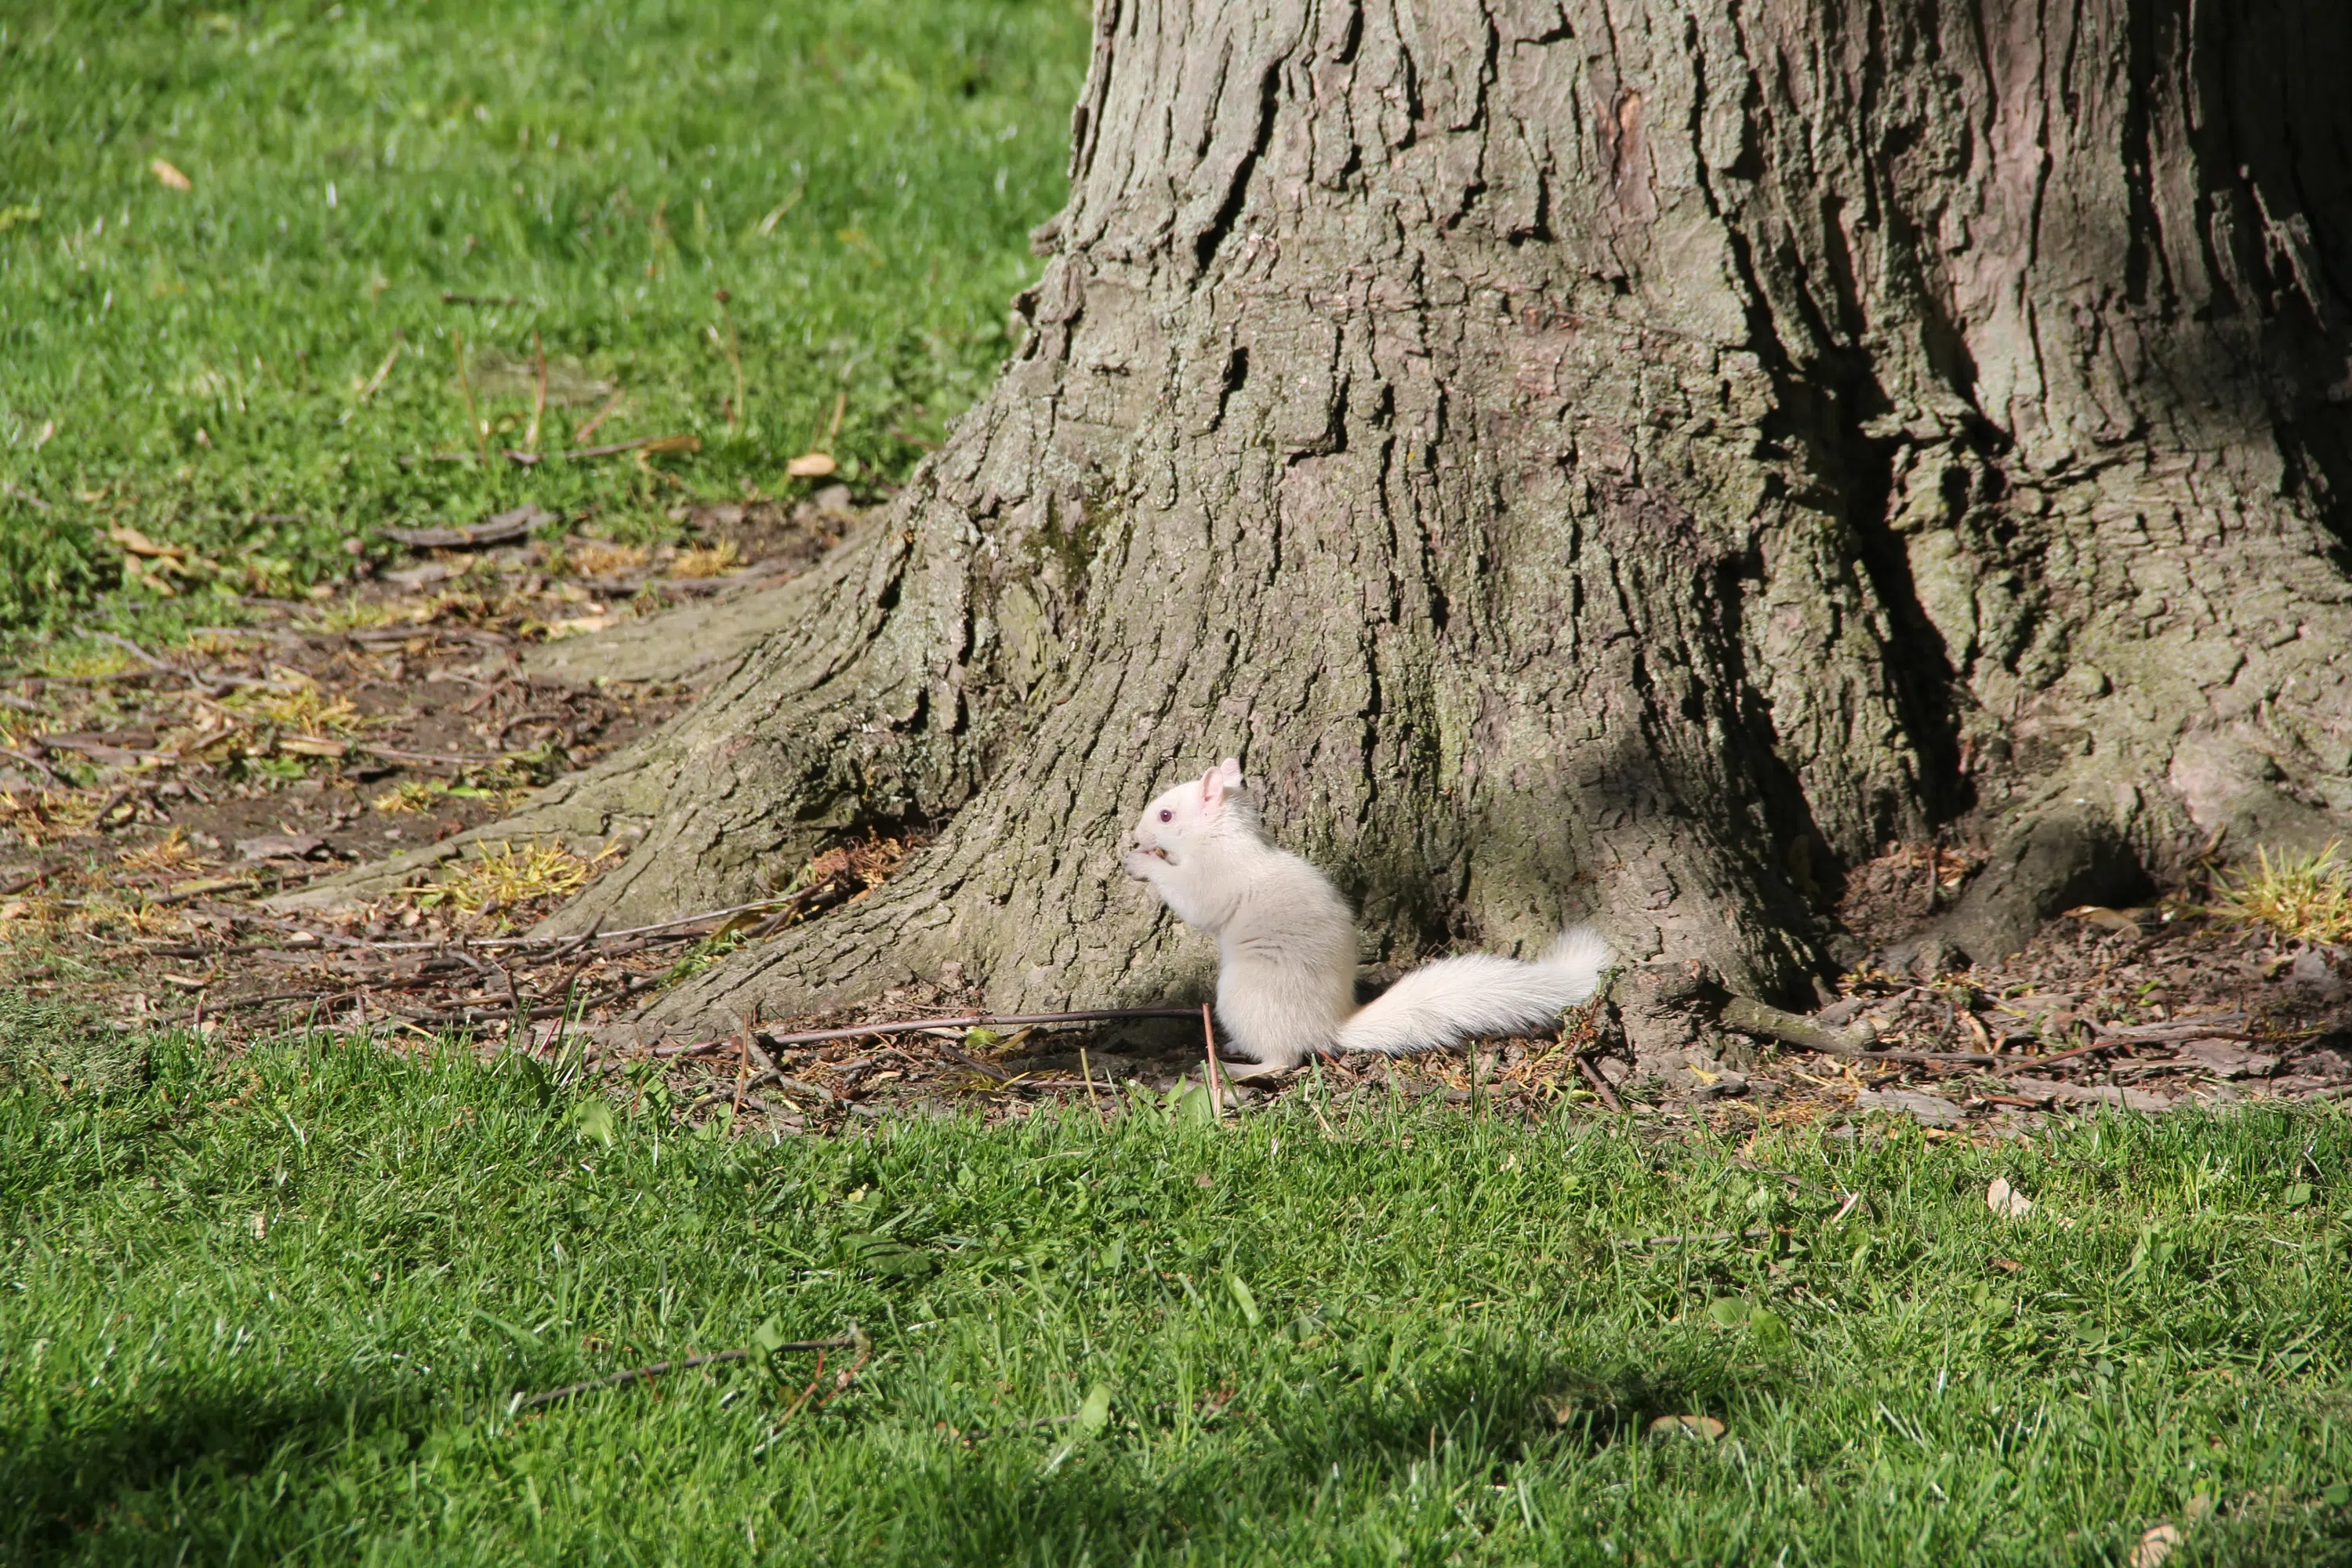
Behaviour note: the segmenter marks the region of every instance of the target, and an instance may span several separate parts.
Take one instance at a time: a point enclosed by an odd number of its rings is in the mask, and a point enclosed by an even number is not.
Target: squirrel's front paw
[[[1157,858],[1140,849],[1128,851],[1122,858],[1123,868],[1130,878],[1139,880],[1150,880],[1150,871],[1147,868],[1158,863]]]

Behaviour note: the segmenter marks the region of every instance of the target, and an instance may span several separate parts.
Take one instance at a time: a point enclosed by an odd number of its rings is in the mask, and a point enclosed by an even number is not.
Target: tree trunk
[[[1965,952],[2006,952],[2053,910],[2171,871],[2213,839],[2315,842],[2352,799],[2344,486],[2352,483],[2346,257],[2352,257],[2352,7],[2174,0],[1802,5],[1779,0],[1445,0],[1402,8],[1340,0],[1098,0],[1093,67],[1074,121],[1069,205],[1036,237],[1047,260],[1021,353],[879,524],[786,592],[783,622],[697,708],[641,751],[560,786],[488,836],[638,834],[634,852],[554,925],[630,924],[760,897],[830,841],[870,826],[937,825],[940,834],[884,890],[707,971],[656,1007],[676,1023],[842,1002],[954,963],[1004,1008],[1194,994],[1213,956],[1118,874],[1115,841],[1144,798],[1229,752],[1262,782],[1276,835],[1339,877],[1380,957],[1403,960],[1455,939],[1508,948],[1591,917],[1635,959],[1696,960],[1751,994],[1801,998],[1838,955],[1827,910],[1843,868],[1972,811],[1998,850],[1948,930]]]

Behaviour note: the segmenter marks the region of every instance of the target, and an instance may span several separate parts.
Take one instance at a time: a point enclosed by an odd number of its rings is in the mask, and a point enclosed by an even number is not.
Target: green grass
[[[2350,1562],[2347,1125],[2336,1112],[2108,1121],[1991,1152],[1893,1129],[1755,1151],[1810,1188],[1752,1173],[1711,1143],[1653,1145],[1625,1124],[1520,1128],[1382,1108],[1331,1111],[1334,1137],[1301,1105],[1220,1130],[1141,1113],[1104,1132],[1083,1112],[999,1131],[911,1120],[831,1141],[679,1136],[625,1095],[608,1123],[530,1063],[404,1058],[332,1043],[217,1058],[165,1039],[145,1084],[100,1100],[19,1087],[0,1101],[0,1558],[16,1562],[400,1562],[2114,1563],[2145,1527],[2213,1498],[2179,1563]],[[847,1394],[794,1412],[811,1358],[682,1375],[509,1419],[509,1394],[751,1338],[767,1320],[793,1337],[865,1325],[879,1350]],[[1625,1237],[1785,1226],[1770,1245],[1617,1246]],[[1686,1412],[1722,1420],[1720,1441],[1644,1436],[1650,1419]],[[1981,1194],[2001,1174],[2038,1200],[2028,1219],[1996,1220]],[[1107,1420],[1035,1425],[1082,1411],[1099,1388]]]
[[[702,453],[657,462],[704,494],[793,493],[783,461],[823,442],[846,394],[835,450],[856,485],[897,478],[981,389],[1009,348],[1008,300],[1034,272],[1024,232],[1060,205],[1068,115],[1084,67],[1087,22],[1083,0],[794,0],[791,5],[646,0],[351,0],[334,5],[28,3],[0,6],[0,626],[56,624],[117,583],[121,554],[104,531],[127,525],[199,553],[192,585],[286,594],[350,565],[341,545],[386,521],[464,521],[528,500],[645,534],[683,491],[627,460],[530,470],[399,459],[472,447],[452,334],[466,338],[471,385],[499,445],[517,444],[529,414],[534,333],[554,364],[546,444],[561,447],[617,386],[629,397],[594,438],[698,434]],[[744,408],[730,425],[730,331],[743,364]],[[445,307],[443,291],[521,300],[514,306]],[[397,344],[403,353],[371,398],[358,394]],[[193,185],[172,190],[150,171],[161,159]]]

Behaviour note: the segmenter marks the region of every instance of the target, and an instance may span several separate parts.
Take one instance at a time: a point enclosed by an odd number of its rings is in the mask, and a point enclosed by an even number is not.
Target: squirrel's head
[[[1176,864],[1181,864],[1202,842],[1235,832],[1254,832],[1255,821],[1239,761],[1228,757],[1200,777],[1171,788],[1147,805],[1130,838],[1130,852]]]

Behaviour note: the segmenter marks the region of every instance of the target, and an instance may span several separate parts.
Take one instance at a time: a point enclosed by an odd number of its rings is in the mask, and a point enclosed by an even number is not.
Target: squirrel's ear
[[[1221,804],[1227,795],[1243,787],[1244,776],[1237,759],[1227,758],[1202,776],[1202,782],[1203,804],[1212,806]]]

